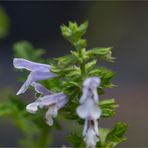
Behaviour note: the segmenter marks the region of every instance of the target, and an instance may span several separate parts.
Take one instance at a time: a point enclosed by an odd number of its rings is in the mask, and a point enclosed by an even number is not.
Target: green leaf
[[[106,143],[106,138],[108,134],[110,131],[109,129],[104,128],[100,128],[99,130],[100,136],[100,140],[98,144],[96,145],[99,147],[104,147],[104,146]]]
[[[106,68],[102,67],[98,67],[100,68],[97,68],[93,70],[92,70],[87,74],[90,76],[97,76],[101,78],[101,87],[104,88],[111,88],[115,86],[115,84],[114,86],[111,82],[111,80],[115,74],[110,70]]]
[[[75,49],[81,49],[86,48],[87,44],[87,40],[83,39],[79,39],[75,44],[74,42],[74,46],[77,48]]]
[[[87,50],[87,55],[91,58],[96,58],[94,57],[98,58],[111,62],[113,62],[114,58],[113,56],[112,58],[112,51],[111,53],[112,48],[110,47],[106,47],[108,48],[94,48],[88,51]]]
[[[116,122],[115,128],[114,126],[113,130],[110,131],[107,136],[106,139],[108,142],[108,143],[112,144],[113,148],[114,147],[118,144],[127,140],[126,136],[125,138],[124,135],[128,128],[127,124],[119,122],[117,124]]]
[[[10,24],[10,20],[4,9],[4,7],[3,9],[0,5],[0,38],[4,38],[9,34]]]
[[[71,143],[73,147],[85,147],[85,144],[83,140],[82,136],[77,135],[79,134],[73,133],[69,135],[68,138],[67,138],[70,143],[70,145]]]
[[[26,41],[22,41],[15,43],[13,46],[13,47],[15,55],[15,57],[29,59],[27,60],[37,61],[37,62],[41,61],[41,56],[46,52],[42,49],[35,49],[32,45],[32,44]]]
[[[110,117],[114,115],[115,115],[115,110],[118,106],[115,102],[115,100],[113,99],[108,99],[100,101],[99,105],[101,109],[102,113],[101,116],[104,117]]]
[[[96,66],[97,61],[96,60],[92,60],[92,61],[87,63],[85,66],[86,70],[88,73],[92,71],[91,70]]]
[[[78,61],[76,57],[74,55],[70,54],[59,58],[54,59],[58,61],[58,66],[63,67],[65,67],[70,66],[74,64]]]
[[[81,39],[82,36],[84,35],[86,31],[88,26],[88,22],[85,22],[79,26],[78,26],[76,22],[69,22],[68,26],[64,25],[63,25],[59,28],[61,28],[62,35],[75,46],[78,48],[86,47],[86,40]]]

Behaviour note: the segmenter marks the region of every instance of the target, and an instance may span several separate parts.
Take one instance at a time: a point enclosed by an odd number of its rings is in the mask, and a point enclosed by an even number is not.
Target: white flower
[[[88,78],[84,81],[83,86],[83,93],[80,99],[80,102],[81,104],[85,102],[87,98],[88,100],[89,98],[94,100],[95,103],[98,103],[99,97],[97,93],[97,88],[100,84],[101,82],[100,78],[96,77],[91,77],[89,78]]]
[[[84,141],[85,141],[88,148],[94,148],[96,144],[99,140],[98,124],[99,123],[95,120],[85,120],[84,130],[83,131]]]
[[[79,116],[79,117],[85,120],[85,123],[83,131],[84,141],[85,141],[88,148],[94,148],[99,140],[98,120],[99,119],[101,115],[101,111],[99,107],[98,106],[99,101],[99,97],[97,93],[97,88],[100,84],[101,82],[100,78],[96,77],[90,77],[85,80],[83,84],[83,91],[82,95],[80,99],[80,107],[79,105],[76,111]]]
[[[91,117],[93,119],[99,119],[101,115],[101,111],[99,107],[98,108],[98,103],[99,97],[97,93],[97,88],[100,84],[100,79],[97,77],[93,77],[86,79],[83,84],[83,93],[80,99],[80,104],[81,104],[77,109],[77,114],[81,117],[79,118],[85,119]]]
[[[77,108],[77,114],[78,114],[80,118],[84,119],[89,118],[95,119],[95,120],[100,118],[101,114],[101,111],[99,107],[98,109],[98,105],[92,101],[90,98],[88,99],[82,104]]]

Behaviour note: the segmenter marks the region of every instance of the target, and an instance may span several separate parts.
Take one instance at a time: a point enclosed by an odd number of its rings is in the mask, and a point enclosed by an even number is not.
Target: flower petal
[[[92,98],[90,99],[94,100],[95,103],[98,103],[99,97],[97,93],[97,88],[100,84],[100,78],[96,77],[91,77],[89,78],[88,78],[84,81],[83,86],[83,93],[80,99],[80,103],[82,104],[87,100],[85,99]]]
[[[19,95],[25,92],[28,88],[31,83],[36,81],[43,80],[57,76],[53,73],[48,72],[50,71],[41,71],[37,70],[39,71],[34,71],[30,73],[27,79],[20,89],[17,93],[17,95]]]
[[[56,117],[57,115],[58,110],[57,109],[55,105],[51,106],[50,106],[47,111],[45,115],[45,118],[48,125],[52,126],[53,124],[53,117]]]
[[[101,111],[99,107],[95,104],[92,104],[94,103],[90,100],[91,101],[85,101],[87,102],[81,105],[77,108],[77,113],[80,117],[80,118],[84,119],[88,118],[93,119],[99,119],[101,115]]]
[[[81,135],[85,136],[87,132],[88,126],[88,120],[86,118],[84,125],[83,134]]]
[[[96,134],[93,129],[93,127],[89,127],[86,134],[84,138],[84,142],[85,141],[88,148],[91,148],[89,147],[94,148],[95,148],[96,144],[99,140],[99,139],[96,135]]]
[[[67,102],[65,101],[67,98],[68,97],[64,94],[62,93],[54,93],[56,94],[47,95],[43,97],[40,98],[41,101],[40,106],[41,107],[47,106],[55,104],[59,104],[60,105],[59,103],[63,101]],[[62,106],[62,103],[61,104]]]
[[[99,135],[98,122],[97,120],[94,120],[94,130],[97,136],[99,136]]]
[[[58,109],[59,109],[65,106],[65,105],[68,101],[67,97],[65,96],[64,95],[65,99],[64,97],[63,100],[58,101],[56,105]]]
[[[48,119],[46,116],[46,123],[50,126],[54,125],[53,124],[53,118],[50,116],[48,116]]]
[[[26,110],[29,112],[34,114],[34,112],[35,114],[38,109],[39,102],[36,101],[36,102],[31,103],[26,106]]]
[[[34,82],[33,81],[31,85],[35,88],[35,91],[43,95],[49,95],[54,93],[52,92],[47,89],[42,85],[38,83]]]
[[[89,92],[87,88],[85,87],[83,87],[83,93],[80,99],[80,104],[83,104],[88,97],[89,96]]]
[[[100,85],[101,81],[99,77],[92,77],[88,78],[84,81],[83,86],[91,88],[92,87],[98,87]]]
[[[33,62],[22,58],[14,58],[13,63],[14,67],[18,69],[26,69],[30,71],[35,71],[40,69],[42,71],[43,70],[44,71],[48,71],[52,68],[51,67],[50,65]]]

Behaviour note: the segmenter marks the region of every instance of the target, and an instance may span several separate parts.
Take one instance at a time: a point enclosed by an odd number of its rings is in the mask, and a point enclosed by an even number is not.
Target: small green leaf
[[[109,129],[104,128],[100,128],[99,130],[100,136],[100,140],[98,144],[97,145],[97,146],[101,147],[105,147],[104,146],[106,142],[106,138],[108,134],[110,131]]]
[[[91,58],[96,58],[94,57],[98,58],[111,62],[113,62],[114,58],[113,56],[112,58],[112,51],[111,53],[112,48],[110,47],[106,47],[108,48],[94,48],[88,51],[87,50],[87,55]]]
[[[113,148],[114,147],[118,144],[127,140],[126,136],[125,138],[124,135],[128,128],[127,124],[119,122],[117,124],[116,122],[115,128],[114,126],[113,130],[110,131],[107,136],[106,139],[108,142],[108,143],[112,144]]]
[[[41,60],[41,56],[46,52],[42,49],[35,49],[32,45],[32,44],[26,41],[22,41],[15,43],[13,46],[13,47],[15,55],[15,57],[28,59],[29,60],[35,61],[39,62]]]
[[[74,64],[78,61],[77,59],[74,55],[70,54],[59,58],[54,59],[58,61],[58,65],[62,67],[65,67],[70,66]]]
[[[101,78],[101,87],[104,88],[111,88],[115,86],[115,84],[114,86],[111,82],[111,80],[115,74],[110,70],[106,68],[102,67],[98,68],[97,68],[93,70],[92,69],[89,73],[89,76],[97,76]]]
[[[73,147],[85,147],[85,146],[82,136],[77,135],[79,134],[73,133],[72,134],[68,136],[68,141],[71,143]]]
[[[102,113],[101,116],[104,117],[110,117],[114,115],[115,115],[115,110],[118,106],[115,102],[115,100],[113,99],[108,99],[100,101],[99,105],[101,109]]]
[[[81,38],[85,33],[87,29],[88,25],[88,22],[85,22],[79,26],[78,26],[76,22],[69,22],[68,26],[64,25],[63,25],[59,28],[61,28],[62,35],[70,42],[75,46],[78,48],[83,47],[83,49],[86,45],[86,40],[81,39]]]
[[[85,66],[86,70],[88,73],[92,71],[91,70],[96,66],[97,61],[96,60],[92,60],[92,61],[87,63]]]

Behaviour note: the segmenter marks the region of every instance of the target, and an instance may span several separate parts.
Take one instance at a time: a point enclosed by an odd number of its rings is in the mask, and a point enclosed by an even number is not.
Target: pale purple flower
[[[88,99],[90,98],[94,100],[95,103],[98,103],[99,99],[99,97],[97,93],[97,87],[100,86],[101,81],[99,77],[91,77],[89,78],[88,78],[84,81],[83,86],[83,93],[80,99],[80,103],[82,104],[83,103]]]
[[[57,116],[58,112],[58,110],[62,108],[66,104],[68,100],[66,95],[63,93],[54,93],[48,90],[40,84],[35,82],[33,82],[32,85],[38,93],[42,94],[44,96],[39,97],[36,101],[31,103],[26,106],[26,110],[31,113],[36,113],[39,108],[47,107],[46,108],[48,109],[45,115],[45,117],[47,124],[51,126],[52,124],[53,126],[53,118],[55,118]]]
[[[97,93],[97,88],[100,84],[100,78],[96,77],[91,77],[89,78],[88,78],[84,81],[83,86],[83,93],[80,99],[80,104],[81,104],[77,109],[77,114],[83,119],[89,118],[90,117],[94,119],[99,119],[101,114],[101,111],[99,107],[98,106],[99,97]]]
[[[99,96],[97,92],[97,87],[100,86],[101,81],[99,77],[89,77],[91,78],[87,78],[83,83],[83,88],[82,95],[80,99],[80,106],[78,106],[77,110],[76,110],[79,117],[85,120],[85,126],[84,124],[83,134],[84,140],[86,143],[87,147],[92,148],[94,148],[99,140],[98,121],[101,115],[101,110],[98,105],[99,101]]]
[[[37,62],[32,62],[28,60],[20,58],[14,58],[13,63],[14,67],[18,69],[25,69],[29,71],[30,71],[30,73],[27,79],[20,89],[17,93],[17,95],[19,95],[23,93],[27,90],[29,86],[32,82],[36,82],[36,81],[48,79],[56,76],[56,74],[55,74],[51,72],[50,73],[51,67],[51,66],[46,64],[36,63]]]
[[[87,148],[95,148],[96,144],[99,140],[99,133],[98,126],[98,122],[95,120],[88,119],[88,121],[86,118],[84,127],[83,134],[85,143],[86,141]]]

